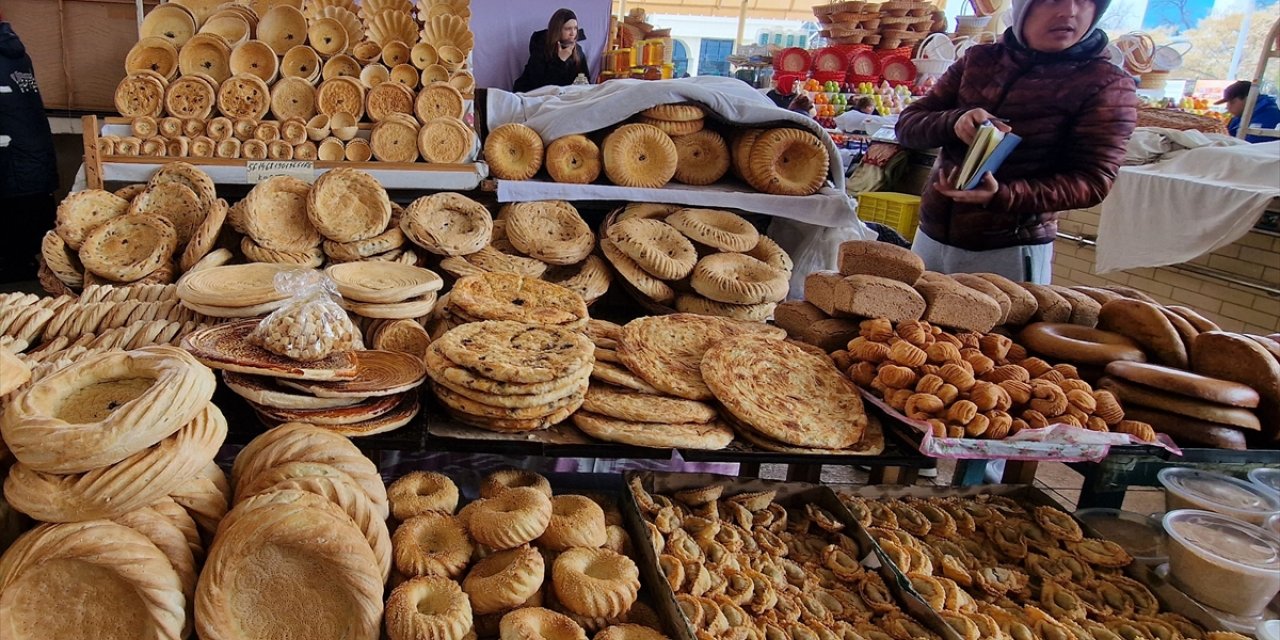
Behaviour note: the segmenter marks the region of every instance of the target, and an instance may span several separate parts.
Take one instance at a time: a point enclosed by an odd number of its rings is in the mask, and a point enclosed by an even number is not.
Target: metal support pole
[[[748,6],[748,0],[742,0],[740,5],[737,28],[737,34],[732,49],[732,53],[736,54],[741,46],[744,39]]]
[[[141,27],[144,20],[145,9],[144,6],[144,0],[135,0],[137,30],[140,40],[141,36]]]

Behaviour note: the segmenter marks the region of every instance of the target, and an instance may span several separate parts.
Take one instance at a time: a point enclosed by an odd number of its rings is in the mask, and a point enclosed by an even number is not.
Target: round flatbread
[[[631,422],[668,424],[673,423],[695,423],[704,424],[716,419],[718,414],[713,406],[701,402],[641,393],[597,384],[590,387],[585,398],[584,409],[602,416]]]
[[[115,218],[94,229],[86,238],[80,252],[80,257],[87,270],[102,277],[119,282],[132,282],[147,276],[168,262],[178,247],[177,231],[165,218],[139,215],[128,215]]]
[[[308,198],[308,216],[312,223],[326,238],[338,242],[350,242],[371,238],[384,232],[391,220],[391,205],[386,191],[376,179],[366,173],[352,169],[335,169],[324,173],[313,185]]]
[[[588,315],[585,301],[577,294],[563,287],[529,277],[504,273],[488,273],[460,279],[451,291],[451,304],[464,313],[476,318],[513,321],[578,328],[585,325]]]
[[[419,198],[409,205],[400,223],[402,231],[416,244],[437,255],[462,256],[475,253],[488,244],[493,232],[492,217],[483,205],[463,195],[456,193],[439,193]]]
[[[628,369],[662,392],[692,400],[711,400],[715,397],[704,381],[701,366],[705,353],[717,343],[731,337],[747,334],[763,334],[780,340],[785,337],[785,331],[762,325],[737,322],[732,320],[687,314],[672,314],[640,318],[625,325],[618,342],[618,354]]]
[[[79,250],[86,236],[93,229],[109,220],[127,214],[131,202],[108,191],[89,189],[71,194],[59,204],[56,214],[55,230],[71,250]]]
[[[569,376],[592,364],[593,347],[585,335],[568,329],[506,321],[483,321],[460,326],[446,333],[434,344],[439,345],[440,352],[451,361],[492,380],[522,383],[539,383],[555,381]]]
[[[727,424],[718,420],[706,423],[664,423],[630,422],[580,410],[572,416],[573,424],[588,435],[601,440],[634,446],[669,449],[673,448],[707,450],[717,450],[725,448],[733,441],[734,432]]]
[[[722,341],[706,351],[700,369],[704,379],[714,396],[736,419],[767,437],[794,446],[827,449],[846,449],[860,441],[867,427],[867,418],[858,388],[836,368],[829,358],[821,358],[785,341],[768,339],[760,336],[735,336]]]

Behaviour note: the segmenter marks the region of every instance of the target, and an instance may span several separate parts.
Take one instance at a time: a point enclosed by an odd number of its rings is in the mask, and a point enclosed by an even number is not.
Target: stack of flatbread
[[[635,293],[650,301],[687,313],[733,318],[738,320],[765,321],[771,316],[777,304],[786,298],[793,264],[789,255],[772,240],[758,232],[751,222],[730,211],[686,208],[662,204],[631,204],[621,211],[600,240],[601,250],[606,258]]]
[[[468,425],[499,432],[525,432],[544,429],[565,420],[581,406],[588,386],[593,360],[592,342],[583,334],[570,328],[508,321],[484,321],[465,324],[446,332],[428,348],[427,369],[437,397],[456,419]]]
[[[623,327],[595,320],[589,323],[586,331],[595,346],[595,363],[592,373],[592,383],[582,409],[574,417],[574,424],[587,434],[600,439],[639,446],[667,448],[721,449],[733,441],[733,431],[720,417],[711,402],[715,399],[703,378],[700,366],[705,352],[717,343],[734,336],[751,335],[767,340],[780,340],[785,336],[781,331],[765,325],[690,314],[673,314],[636,319]]]
[[[207,559],[195,597],[195,626],[200,637],[214,639],[283,637],[378,639],[381,624],[383,587],[391,568],[391,543],[385,520],[389,511],[385,488],[375,466],[347,438],[304,424],[286,424],[257,437],[238,455],[232,471],[236,503],[224,520]],[[245,584],[256,586],[247,592]]]
[[[183,272],[190,270],[213,251],[228,210],[227,203],[217,198],[212,178],[194,166],[180,161],[164,165],[146,184],[131,185],[114,192],[92,189],[71,194],[59,205],[55,228],[44,236],[41,248],[41,283],[51,294],[66,294],[92,284],[171,283]]]
[[[468,255],[445,258],[440,263],[441,269],[458,278],[490,272],[510,273],[544,280],[565,287],[579,294],[590,305],[607,292],[612,280],[612,273],[601,258],[593,254],[595,236],[572,204],[562,201],[537,201],[507,205],[501,209],[492,226],[492,233],[487,245]]]
[[[85,624],[93,624],[96,638],[186,637],[190,632],[198,565],[208,540],[227,508],[227,481],[212,460],[225,439],[227,422],[211,401],[216,382],[211,372],[177,347],[150,347],[130,352],[115,351],[87,358],[31,385],[7,403],[0,429],[16,460],[5,482],[5,497],[10,506],[44,523],[17,540],[0,562],[0,636],[20,637],[19,629],[37,629],[57,637],[83,636]],[[74,594],[77,615],[49,608],[40,594]]]
[[[250,263],[239,265],[226,265],[202,270],[185,276],[178,285],[177,295],[184,307],[206,316],[221,318],[245,318],[265,315],[282,307],[288,302],[289,293],[276,287],[276,275],[297,269],[296,265],[261,263]]]
[[[352,262],[329,266],[325,272],[334,282],[341,297],[340,303],[352,316],[372,320],[426,319],[434,308],[438,292],[443,286],[443,281],[437,274],[425,268],[392,262]]]
[[[576,330],[584,329],[588,321],[587,305],[580,295],[565,287],[522,275],[493,272],[460,278],[437,307],[432,334],[438,336],[452,328],[473,322],[492,320],[510,321]]]

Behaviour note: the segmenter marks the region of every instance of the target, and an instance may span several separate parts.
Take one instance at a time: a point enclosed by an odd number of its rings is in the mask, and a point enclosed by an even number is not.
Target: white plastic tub
[[[1198,510],[1176,510],[1165,515],[1163,524],[1168,537],[1169,567],[1171,577],[1184,592],[1209,607],[1240,617],[1258,617],[1264,612],[1268,604],[1280,591],[1280,543],[1260,528],[1220,514]]]
[[[1164,486],[1166,495],[1166,510],[1171,511],[1182,509],[1201,509],[1226,515],[1256,526],[1262,526],[1269,517],[1280,511],[1280,498],[1250,482],[1238,479],[1224,474],[1187,468],[1166,468],[1157,474],[1158,481]]]

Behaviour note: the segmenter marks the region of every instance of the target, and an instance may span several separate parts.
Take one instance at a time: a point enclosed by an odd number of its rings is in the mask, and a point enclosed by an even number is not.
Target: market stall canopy
[[[629,10],[641,8],[652,14],[670,14],[739,18],[743,4],[746,4],[746,18],[794,20],[813,20],[812,0],[614,0],[613,5],[616,13],[622,9]]]

